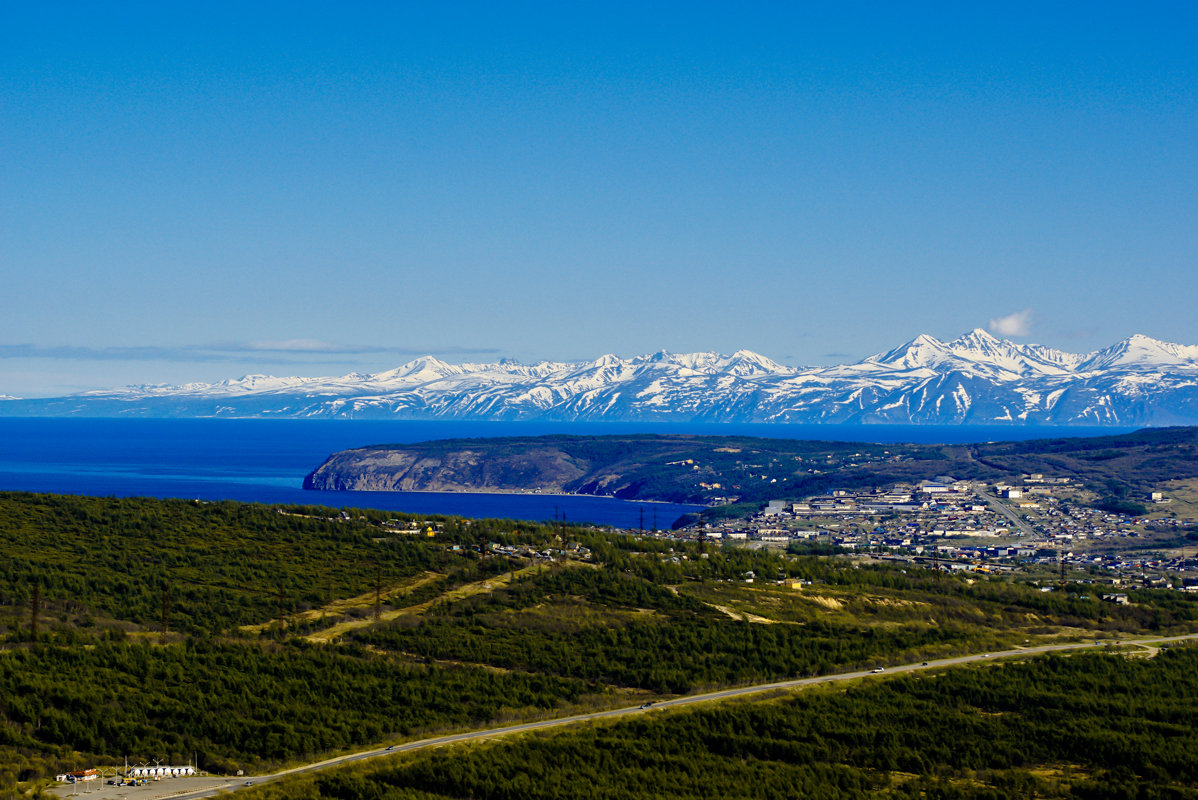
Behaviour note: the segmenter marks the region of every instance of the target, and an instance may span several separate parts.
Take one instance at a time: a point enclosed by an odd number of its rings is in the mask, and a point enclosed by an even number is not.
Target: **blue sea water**
[[[721,434],[836,441],[955,443],[1124,433],[1131,429],[840,425],[699,424],[683,425],[603,423],[535,423],[294,420],[0,418],[0,489],[98,496],[139,496],[377,508],[401,512],[503,518],[540,521],[565,516],[566,520],[636,528],[643,512],[645,526],[666,527],[695,506],[631,502],[580,496],[460,493],[304,491],[302,479],[334,451],[371,444],[406,443],[446,438],[542,435],[552,433],[593,434],[656,433]]]

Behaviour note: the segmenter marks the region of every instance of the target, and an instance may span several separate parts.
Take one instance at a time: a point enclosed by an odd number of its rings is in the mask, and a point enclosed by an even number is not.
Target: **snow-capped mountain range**
[[[897,348],[852,364],[792,369],[753,352],[673,354],[663,352],[626,359],[607,354],[591,362],[449,364],[433,357],[422,357],[391,371],[327,378],[251,376],[214,383],[139,386],[38,400],[0,399],[0,415],[69,416],[348,418],[725,422],[1117,425],[1198,424],[1198,346],[1177,345],[1137,335],[1094,353],[1074,354],[1039,345],[1003,341],[980,329],[946,343],[925,334]]]

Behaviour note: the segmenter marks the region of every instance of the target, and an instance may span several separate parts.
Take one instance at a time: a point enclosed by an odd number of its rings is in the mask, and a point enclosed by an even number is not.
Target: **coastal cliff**
[[[719,476],[736,472],[738,465],[759,460],[763,452],[777,460],[779,447],[788,451],[803,445],[794,441],[681,435],[632,435],[624,436],[557,436],[435,441],[409,445],[380,445],[347,450],[334,454],[305,478],[304,488],[340,491],[455,491],[564,493],[686,503],[709,503],[727,495]]]
[[[590,465],[550,445],[530,447],[522,452],[497,453],[485,446],[468,446],[455,450],[437,449],[431,452],[427,446],[414,445],[410,447],[367,447],[343,451],[333,455],[305,478],[304,488],[340,491],[538,491],[560,493],[577,489],[579,479],[586,475]]]
[[[444,440],[405,445],[380,445],[351,449],[334,454],[305,478],[304,488],[339,491],[541,492],[579,494],[682,503],[716,504],[739,500],[762,500],[803,491],[819,491],[835,470],[845,467],[836,480],[874,482],[879,478],[862,467],[892,462],[892,453],[910,450],[911,446],[821,442],[726,436],[665,435],[555,436]]]
[[[1036,473],[1078,481],[1113,496],[1142,493],[1162,481],[1198,478],[1198,428],[1165,428],[1114,436],[958,445],[877,444],[726,436],[665,435],[565,436],[441,440],[412,444],[371,446],[336,452],[304,479],[305,489],[348,491],[532,492],[578,494],[682,503],[717,504],[810,496],[835,488],[880,487],[950,475],[965,479],[992,481]]]

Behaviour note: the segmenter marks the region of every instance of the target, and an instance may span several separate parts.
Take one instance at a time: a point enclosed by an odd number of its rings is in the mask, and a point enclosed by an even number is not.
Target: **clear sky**
[[[1198,344],[1198,3],[1170,3],[404,3],[31,3],[0,3],[0,393],[34,396],[137,383],[220,379],[250,373],[328,375],[388,369],[426,352],[450,361],[591,359],[604,354],[750,349],[795,366],[859,359],[925,333],[949,339],[978,326],[1081,353],[1135,334]]]

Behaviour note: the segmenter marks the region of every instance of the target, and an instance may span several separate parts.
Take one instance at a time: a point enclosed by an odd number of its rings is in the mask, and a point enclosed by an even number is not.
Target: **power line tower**
[[[374,619],[376,623],[381,620],[381,565],[376,565],[375,599],[374,610]]]
[[[30,633],[30,640],[34,645],[37,641],[38,635],[38,619],[40,612],[40,585],[35,579],[32,583]]]
[[[161,626],[160,643],[165,645],[167,641],[169,617],[170,587],[168,582],[164,581],[162,588],[161,613]]]
[[[276,600],[277,604],[276,631],[276,635],[281,639],[286,628],[286,598],[282,582],[281,581],[276,584]]]

